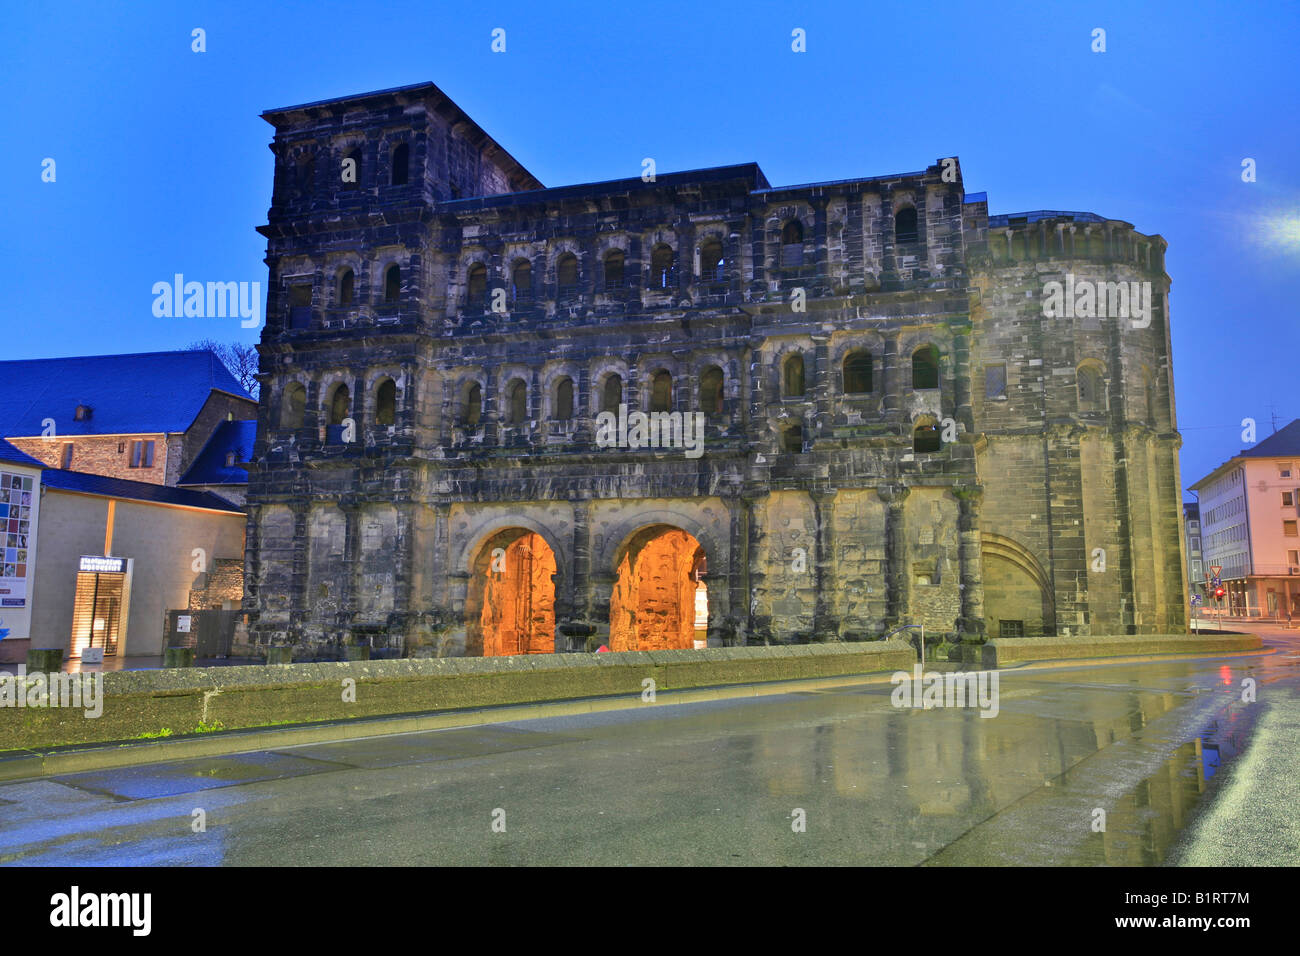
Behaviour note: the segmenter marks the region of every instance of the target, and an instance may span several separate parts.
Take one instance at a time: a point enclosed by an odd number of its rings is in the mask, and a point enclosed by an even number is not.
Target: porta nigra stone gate
[[[941,158],[922,172],[777,188],[752,164],[547,189],[431,83],[265,112],[274,129],[274,194],[266,226],[269,293],[261,351],[261,400],[249,488],[245,609],[252,638],[328,655],[353,642],[399,654],[484,655],[874,639],[896,624],[919,623],[938,633],[997,636],[1166,632],[1184,630],[1184,567],[1163,238],[1091,213],[1046,211],[990,217],[984,194],[966,194],[957,158]],[[1151,283],[1146,319],[1045,316],[1046,282]],[[692,425],[702,427],[702,447],[690,451]]]

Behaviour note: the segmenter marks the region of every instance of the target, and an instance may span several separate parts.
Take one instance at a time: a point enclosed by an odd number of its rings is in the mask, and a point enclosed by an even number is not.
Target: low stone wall
[[[981,648],[981,666],[990,668],[1031,661],[1158,655],[1198,655],[1225,652],[1237,653],[1257,650],[1262,647],[1261,637],[1253,634],[1204,634],[1198,635],[1189,634],[1070,637],[1001,638],[987,641]]]
[[[588,654],[552,654],[515,657],[415,659],[109,672],[103,675],[103,713],[95,719],[76,709],[0,707],[0,752],[180,735],[198,732],[421,713],[525,703],[623,695],[641,697],[648,677],[657,691],[840,676],[910,669],[916,652],[903,641],[884,642]]]

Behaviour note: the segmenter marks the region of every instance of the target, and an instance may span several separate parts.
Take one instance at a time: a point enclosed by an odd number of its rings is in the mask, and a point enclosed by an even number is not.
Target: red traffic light
[[[1217,599],[1222,599],[1225,595],[1226,591],[1222,588],[1217,588],[1214,592],[1214,597]]]

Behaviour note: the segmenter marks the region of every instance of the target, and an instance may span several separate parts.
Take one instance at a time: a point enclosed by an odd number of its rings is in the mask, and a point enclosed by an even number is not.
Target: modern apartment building
[[[1300,514],[1297,510],[1300,491],[1300,418],[1251,448],[1244,450],[1189,487],[1198,495],[1205,566],[1219,565],[1232,612],[1251,617],[1300,618]]]

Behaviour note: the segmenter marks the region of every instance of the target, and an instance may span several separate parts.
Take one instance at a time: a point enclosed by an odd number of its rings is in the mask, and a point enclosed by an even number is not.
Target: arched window
[[[666,290],[670,288],[673,276],[674,266],[674,253],[671,247],[666,244],[660,243],[653,248],[651,256],[651,266],[649,287],[658,290]]]
[[[939,426],[931,420],[926,419],[918,422],[914,428],[913,437],[913,449],[915,453],[932,453],[941,450],[941,440]]]
[[[650,412],[666,412],[671,411],[673,402],[672,389],[673,384],[671,374],[665,370],[660,370],[653,375],[652,382]]]
[[[362,153],[360,148],[354,148],[347,155],[345,164],[341,175],[344,188],[351,189],[359,188],[361,183],[362,167]]]
[[[467,300],[469,305],[481,305],[486,302],[487,284],[487,269],[482,263],[475,263],[469,269],[467,279]]]
[[[532,286],[531,263],[525,259],[516,263],[512,272],[512,296],[514,301],[530,298],[532,294]]]
[[[557,282],[559,295],[562,297],[576,294],[578,285],[578,259],[571,253],[565,253],[557,262]]]
[[[405,143],[397,145],[392,152],[391,185],[404,185],[408,183],[409,171],[409,146]]]
[[[559,420],[567,420],[573,417],[574,409],[574,387],[573,380],[567,376],[560,379],[556,386],[553,417]]]
[[[516,379],[511,382],[508,388],[508,423],[514,425],[522,424],[527,419],[527,386],[522,380]]]
[[[724,384],[724,375],[722,369],[716,366],[710,366],[704,370],[700,378],[700,400],[701,410],[707,414],[716,414],[723,412]]]
[[[604,260],[604,285],[607,290],[614,290],[622,288],[624,281],[625,257],[622,250],[615,249],[607,253]]]
[[[335,426],[342,425],[344,421],[350,414],[350,392],[346,384],[339,384],[334,390],[331,397],[329,413],[329,424]]]
[[[802,224],[797,220],[791,220],[783,227],[781,237],[781,265],[785,268],[796,268],[803,266],[803,246],[804,234]]]
[[[339,306],[349,306],[353,304],[354,298],[354,290],[355,278],[353,270],[349,268],[343,270],[340,274],[338,288],[338,302]]]
[[[623,400],[623,385],[621,376],[616,373],[612,373],[604,380],[602,392],[601,411],[606,411],[618,413],[619,407]]]
[[[481,419],[482,411],[482,393],[481,386],[476,382],[470,384],[466,392],[461,417],[463,426],[474,427],[478,425]]]
[[[1080,412],[1100,412],[1105,410],[1104,382],[1099,372],[1093,365],[1083,365],[1078,368],[1076,378],[1077,386],[1078,408]]]
[[[799,454],[803,452],[803,430],[801,425],[793,425],[784,429],[781,434],[782,440],[782,448],[783,452],[791,454]]]
[[[285,387],[282,400],[280,424],[281,428],[298,429],[303,427],[305,414],[306,400],[306,391],[303,385],[295,381]]]
[[[863,350],[855,350],[846,356],[843,363],[844,389],[845,393],[852,394],[869,393],[873,391],[873,360],[870,352]]]
[[[725,261],[723,257],[723,248],[721,242],[715,239],[708,239],[702,245],[700,251],[700,279],[707,283],[720,283],[725,281]]]
[[[935,346],[928,345],[918,348],[912,355],[912,388],[917,389],[928,389],[939,388],[939,355]]]
[[[895,239],[897,243],[913,243],[918,241],[918,224],[916,208],[907,207],[898,211],[895,217]]]
[[[379,425],[395,425],[396,405],[396,385],[392,379],[386,379],[379,386],[376,393],[376,405],[375,422]]]
[[[782,367],[782,393],[784,397],[802,397],[805,393],[805,371],[802,353],[794,353],[786,358]]]
[[[393,264],[388,267],[385,272],[384,300],[386,304],[396,303],[400,300],[401,286],[401,274],[399,265]]]

